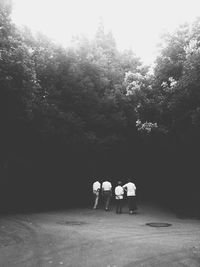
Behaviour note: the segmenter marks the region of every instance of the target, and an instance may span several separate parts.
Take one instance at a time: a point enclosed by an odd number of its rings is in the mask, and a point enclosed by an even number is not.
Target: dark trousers
[[[128,203],[129,211],[135,211],[137,209],[136,200],[136,196],[128,196],[127,199],[128,199]]]
[[[121,213],[122,211],[122,205],[123,199],[116,199],[116,213]]]
[[[105,206],[105,210],[109,210],[111,197],[111,191],[103,191],[103,194]]]

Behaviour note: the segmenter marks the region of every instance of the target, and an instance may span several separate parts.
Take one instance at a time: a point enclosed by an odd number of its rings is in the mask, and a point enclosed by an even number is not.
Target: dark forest
[[[42,34],[33,35],[28,28],[19,29],[11,21],[12,6],[6,1],[0,1],[0,178],[0,212],[20,210],[51,209],[87,205],[91,205],[92,192],[91,183],[97,178],[101,181],[109,178],[114,185],[119,180],[125,182],[131,177],[137,186],[137,197],[139,201],[155,201],[179,213],[185,213],[200,216],[199,207],[200,200],[199,187],[200,118],[200,18],[192,24],[181,25],[174,34],[165,34],[160,45],[160,53],[155,62],[153,69],[146,67],[132,50],[119,51],[112,33],[105,31],[103,25],[99,25],[94,39],[90,40],[82,36],[73,39],[73,46],[65,48],[55,43]]]

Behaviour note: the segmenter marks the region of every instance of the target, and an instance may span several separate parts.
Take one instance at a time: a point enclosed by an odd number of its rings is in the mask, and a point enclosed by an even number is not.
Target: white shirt
[[[104,183],[103,181],[102,187],[103,191],[110,191],[112,188],[112,186],[110,182],[106,181]]]
[[[115,187],[115,193],[116,199],[123,199],[124,190],[122,186],[118,185],[120,186]]]
[[[127,190],[127,196],[135,196],[136,194],[136,187],[134,183],[130,182],[129,182],[122,187]]]
[[[93,191],[97,191],[100,190],[101,186],[99,182],[97,181],[93,183]]]

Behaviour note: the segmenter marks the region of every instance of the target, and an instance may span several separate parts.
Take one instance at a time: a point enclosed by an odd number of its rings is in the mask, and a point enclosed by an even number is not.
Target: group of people
[[[126,194],[128,202],[129,212],[131,214],[132,214],[136,211],[137,207],[136,202],[136,187],[134,183],[133,183],[130,178],[127,183],[123,185],[121,181],[118,181],[116,187],[115,186],[114,191],[116,206],[116,213],[118,214],[122,213],[122,207],[123,201],[125,194]],[[94,205],[92,209],[97,209],[99,202],[100,197],[101,195],[104,203],[105,210],[108,211],[110,208],[110,204],[112,196],[112,191],[113,191],[111,182],[109,180],[103,181],[101,186],[101,184],[97,179],[93,184]]]

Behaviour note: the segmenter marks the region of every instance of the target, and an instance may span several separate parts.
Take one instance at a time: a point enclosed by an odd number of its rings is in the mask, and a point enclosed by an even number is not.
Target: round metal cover
[[[172,225],[173,224],[167,223],[153,222],[149,223],[146,223],[146,225],[153,227],[168,227]]]
[[[80,221],[60,221],[62,222],[57,222],[58,224],[65,225],[82,225],[86,224],[86,222]]]

